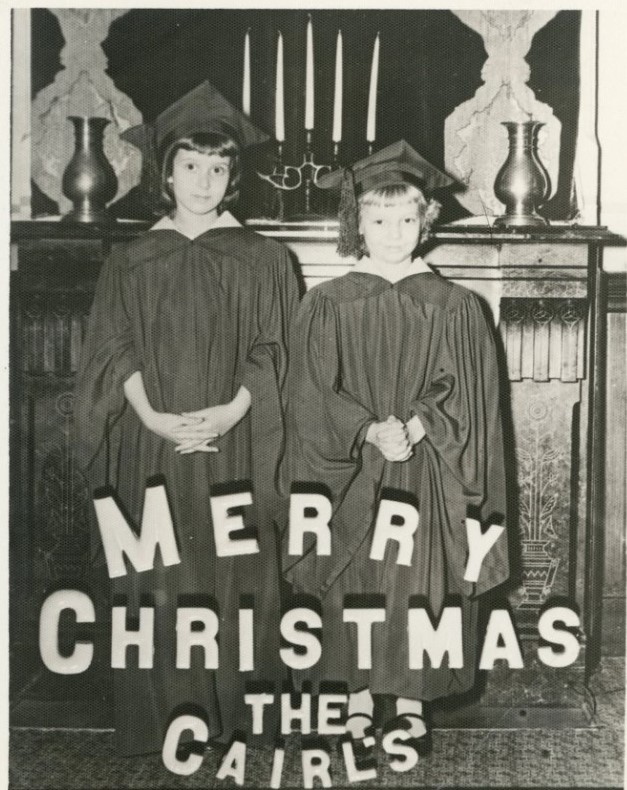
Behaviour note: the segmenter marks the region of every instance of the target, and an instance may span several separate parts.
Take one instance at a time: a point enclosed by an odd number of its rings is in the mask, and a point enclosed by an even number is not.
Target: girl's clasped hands
[[[217,409],[224,410],[224,406],[219,406],[193,413],[178,414],[164,413],[155,413],[146,424],[147,428],[163,438],[175,443],[175,451],[181,454],[196,452],[219,452],[218,448],[212,444],[221,435],[217,425],[221,420],[212,418],[208,413]]]
[[[175,451],[182,455],[194,452],[220,452],[213,442],[228,432],[243,418],[250,407],[250,394],[243,386],[233,400],[228,403],[214,406],[191,412],[176,414],[152,411],[144,418],[144,423],[147,428],[163,438],[175,443]]]
[[[402,462],[408,460],[413,455],[413,446],[423,439],[425,432],[421,422],[417,416],[413,416],[408,422],[404,423],[394,415],[390,415],[385,422],[376,422],[371,424],[366,435],[366,441],[374,445],[381,453],[386,460],[394,462]]]

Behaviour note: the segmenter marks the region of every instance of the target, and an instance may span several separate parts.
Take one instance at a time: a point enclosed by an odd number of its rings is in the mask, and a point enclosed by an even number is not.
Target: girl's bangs
[[[381,207],[385,207],[399,205],[407,203],[414,203],[419,204],[421,195],[420,191],[412,184],[403,183],[401,184],[394,184],[374,189],[370,191],[360,198],[360,205],[365,205]]]
[[[198,133],[182,139],[177,142],[177,147],[195,151],[199,153],[224,157],[233,158],[238,154],[238,148],[234,140],[222,134],[206,132],[208,133]]]

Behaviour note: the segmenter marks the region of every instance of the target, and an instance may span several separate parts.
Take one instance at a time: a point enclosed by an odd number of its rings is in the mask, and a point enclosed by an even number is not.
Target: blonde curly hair
[[[422,191],[413,184],[405,182],[372,189],[359,196],[356,203],[351,204],[347,201],[341,201],[339,215],[340,228],[339,233],[338,253],[345,257],[350,256],[359,259],[368,254],[363,237],[359,232],[359,214],[361,207],[366,205],[383,206],[394,205],[406,202],[413,202],[417,203],[420,222],[420,232],[419,245],[424,244],[430,237],[432,227],[440,214],[441,204],[434,199],[427,199]]]

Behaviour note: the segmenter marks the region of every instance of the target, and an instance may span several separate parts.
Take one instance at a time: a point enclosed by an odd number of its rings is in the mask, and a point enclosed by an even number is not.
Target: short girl
[[[352,170],[325,175],[320,186],[344,186],[340,211],[340,253],[361,259],[349,273],[311,289],[301,304],[294,329],[288,390],[289,446],[285,468],[290,483],[324,485],[332,498],[331,555],[320,557],[312,546],[301,556],[285,556],[286,575],[296,593],[316,596],[322,604],[322,659],[306,676],[315,682],[340,680],[349,686],[348,730],[361,738],[373,717],[373,695],[392,695],[401,724],[416,738],[425,735],[422,702],[468,690],[474,683],[476,661],[478,596],[508,577],[507,547],[504,533],[487,556],[476,584],[463,580],[468,549],[465,525],[466,515],[501,521],[505,512],[503,454],[496,357],[493,338],[477,296],[435,274],[416,253],[438,212],[438,204],[424,196],[451,182],[402,140],[353,166]],[[436,622],[446,604],[462,607],[464,668],[438,667],[408,668],[407,607],[426,606]],[[383,559],[370,558],[376,510],[382,498],[413,505],[420,514],[409,565],[398,562],[398,544],[388,541]],[[358,669],[356,625],[342,621],[344,607],[385,607],[385,622],[372,625],[372,669]]]

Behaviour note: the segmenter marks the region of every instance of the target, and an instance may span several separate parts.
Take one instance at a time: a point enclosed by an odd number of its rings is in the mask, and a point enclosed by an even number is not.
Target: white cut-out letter
[[[76,623],[95,622],[95,610],[91,599],[83,592],[76,590],[59,590],[50,594],[45,601],[40,612],[39,629],[39,648],[43,663],[52,672],[65,675],[82,673],[87,670],[91,663],[94,649],[91,643],[78,642],[70,656],[62,656],[59,651],[58,640],[59,622],[62,610],[69,609],[75,612]]]
[[[164,485],[146,487],[140,534],[139,538],[131,528],[112,497],[98,498],[94,499],[94,505],[105,554],[109,576],[113,578],[126,575],[125,555],[136,571],[141,572],[153,569],[157,545],[159,545],[164,566],[174,565],[180,562],[171,515]]]
[[[419,525],[419,511],[410,504],[393,500],[382,499],[378,508],[370,556],[374,560],[383,560],[387,543],[390,540],[396,541],[398,544],[397,565],[411,566],[414,543],[413,537]],[[393,523],[394,519],[400,521],[398,525]]]
[[[246,528],[242,515],[229,512],[235,509],[250,505],[253,501],[251,491],[243,491],[241,492],[211,497],[210,502],[217,557],[236,556],[259,553],[259,545],[256,538],[231,539],[231,534]]]
[[[307,531],[316,535],[316,554],[327,556],[331,554],[331,534],[329,523],[332,513],[332,505],[328,498],[321,494],[311,493],[291,493],[290,498],[289,525],[288,554],[300,556],[304,551],[304,535]],[[315,515],[306,515],[307,510],[313,510]]]

